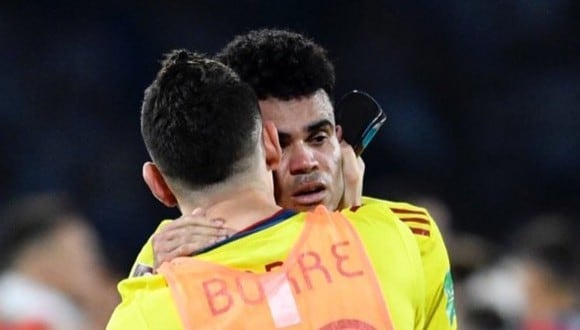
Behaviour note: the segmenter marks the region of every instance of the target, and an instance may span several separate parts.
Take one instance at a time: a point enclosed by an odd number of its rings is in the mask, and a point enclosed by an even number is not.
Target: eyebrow
[[[315,132],[322,130],[324,128],[328,127],[332,127],[333,125],[331,121],[327,119],[322,119],[318,121],[308,125],[305,128],[306,130],[309,134]],[[288,140],[291,138],[291,134],[279,131],[278,130],[278,134],[280,141],[284,140]]]
[[[307,131],[310,133],[322,130],[323,128],[330,127],[333,125],[331,121],[327,119],[323,119],[319,121],[311,124],[306,127]]]

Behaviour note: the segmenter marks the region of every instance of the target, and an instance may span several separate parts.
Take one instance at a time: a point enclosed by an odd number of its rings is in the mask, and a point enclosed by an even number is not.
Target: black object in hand
[[[353,90],[342,97],[335,108],[336,120],[337,124],[341,125],[343,132],[343,137],[348,143],[352,145],[357,156],[361,154],[372,140],[377,132],[382,126],[386,120],[386,115],[373,97],[366,93],[358,90]]]

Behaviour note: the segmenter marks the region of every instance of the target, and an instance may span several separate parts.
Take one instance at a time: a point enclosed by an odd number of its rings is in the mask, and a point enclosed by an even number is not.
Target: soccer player
[[[426,324],[429,329],[456,329],[456,322],[452,282],[448,254],[436,223],[425,209],[406,203],[379,200],[361,196],[364,165],[361,159],[356,157],[351,147],[341,141],[341,127],[335,125],[334,112],[332,102],[335,83],[334,68],[322,47],[299,34],[287,31],[264,29],[250,32],[236,37],[217,55],[217,59],[229,66],[240,75],[241,79],[251,85],[258,97],[263,118],[274,122],[278,130],[283,153],[280,166],[274,173],[276,201],[283,207],[301,211],[311,209],[320,204],[332,210],[358,205],[379,203],[384,205],[413,232],[422,255],[423,266],[427,283],[426,296],[427,315]],[[194,215],[187,214],[176,221],[167,221],[162,223],[159,230],[141,251],[130,275],[135,276],[154,271],[154,261],[160,264],[177,256],[189,255],[213,241],[218,241],[234,231],[224,226],[214,226],[207,216],[198,210]],[[224,219],[219,219],[213,223],[220,223]],[[155,249],[155,259],[152,244]]]
[[[168,55],[155,79],[145,92],[141,118],[142,136],[152,160],[143,166],[144,179],[155,196],[167,206],[177,206],[184,215],[199,207],[205,208],[208,217],[224,218],[227,225],[238,232],[232,237],[208,247],[193,257],[181,257],[163,264],[155,275],[127,278],[118,285],[123,300],[113,314],[107,329],[294,329],[424,329],[424,277],[419,250],[412,233],[395,217],[384,203],[370,203],[357,209],[331,213],[323,205],[305,214],[276,206],[272,172],[280,167],[283,154],[273,122],[262,122],[257,98],[252,89],[224,64],[180,49]],[[323,122],[323,135],[333,135],[332,123]],[[322,139],[322,144],[339,142]]]

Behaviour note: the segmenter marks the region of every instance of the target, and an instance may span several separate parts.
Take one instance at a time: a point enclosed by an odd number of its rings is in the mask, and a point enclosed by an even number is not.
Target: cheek
[[[342,161],[340,149],[338,145],[332,147],[325,151],[319,154],[319,161],[327,170],[333,177],[337,177],[342,174]]]

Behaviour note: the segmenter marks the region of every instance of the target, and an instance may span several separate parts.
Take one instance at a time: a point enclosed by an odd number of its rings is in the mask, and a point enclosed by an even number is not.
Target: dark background
[[[398,200],[418,191],[437,195],[450,207],[454,229],[476,233],[498,241],[510,240],[510,232],[535,211],[564,209],[577,211],[580,194],[580,1],[545,0],[481,1],[454,0],[428,1],[309,1],[100,1],[96,4],[68,1],[2,1],[0,7],[0,203],[29,192],[57,189],[70,191],[98,228],[113,266],[126,273],[136,253],[161,218],[176,217],[177,211],[165,209],[151,196],[141,177],[141,164],[148,159],[139,132],[139,110],[144,89],[154,77],[161,54],[173,48],[187,48],[212,55],[236,35],[260,27],[290,28],[308,35],[327,48],[337,70],[337,96],[355,88],[372,93],[388,113],[388,121],[364,156],[366,164],[365,189],[368,194]]]

